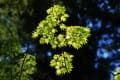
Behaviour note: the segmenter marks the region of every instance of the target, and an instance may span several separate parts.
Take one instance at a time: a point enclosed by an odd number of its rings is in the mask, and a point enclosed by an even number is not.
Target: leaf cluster
[[[21,58],[15,68],[18,73],[15,73],[19,76],[14,80],[18,80],[20,77],[20,80],[29,80],[30,78],[29,79],[30,76],[29,75],[33,74],[36,70],[35,66],[36,68],[36,60],[35,56],[31,55],[27,53],[26,53],[23,58]]]
[[[12,17],[15,16],[20,16],[21,15],[25,12],[27,12],[31,14],[30,8],[27,6],[31,5],[32,0],[8,0],[10,1],[6,0],[0,0],[1,7],[0,10],[0,15],[9,16],[9,17],[12,16]]]
[[[27,53],[28,54],[26,54],[22,57],[17,59],[13,58],[13,59],[9,57],[9,60],[5,60],[7,59],[3,57],[0,57],[1,59],[0,66],[1,64],[0,69],[0,73],[1,71],[0,76],[0,80],[9,80],[7,79],[16,80],[29,80],[30,79],[30,75],[34,73],[36,70],[36,60],[35,56],[32,55]],[[3,65],[5,66],[2,66]]]
[[[48,15],[46,16],[45,20],[40,21],[40,22],[37,27],[35,31],[32,33],[32,37],[35,38],[36,38],[40,36],[40,44],[50,44],[53,49],[67,47],[67,46],[71,46],[76,49],[82,48],[81,47],[82,45],[87,43],[87,39],[90,35],[90,29],[88,28],[83,27],[79,26],[69,26],[65,25],[65,23],[67,19],[69,16],[66,12],[66,10],[64,6],[60,5],[54,5],[54,6],[48,9],[47,12]],[[50,63],[50,66],[55,68],[56,70],[56,74],[59,75],[67,73],[70,73],[71,72],[73,67],[72,64],[72,58],[73,56],[68,54],[67,52],[64,52],[60,55],[55,54],[53,57],[53,58]]]
[[[65,52],[64,51],[61,55],[57,54],[54,55],[52,60],[50,61],[50,65],[51,67],[55,67],[56,71],[57,76],[58,75],[61,75],[66,73],[70,73],[71,72],[73,67],[72,63],[73,55],[68,54],[70,53]]]
[[[39,36],[39,35],[41,36],[40,40],[40,44],[50,44],[52,47],[53,48],[71,46],[77,49],[81,47],[83,44],[87,43],[87,39],[90,35],[90,32],[89,28],[82,27],[78,26],[67,26],[63,23],[67,20],[67,18],[70,16],[64,12],[66,11],[65,7],[58,5],[54,5],[54,6],[48,9],[47,11],[48,15],[45,20],[41,21],[37,27],[37,29],[33,32],[32,37],[35,38]]]

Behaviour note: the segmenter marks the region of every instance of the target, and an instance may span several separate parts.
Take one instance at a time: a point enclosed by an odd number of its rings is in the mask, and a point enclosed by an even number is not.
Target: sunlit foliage
[[[30,75],[34,73],[36,70],[35,66],[36,68],[36,60],[35,56],[33,56],[29,54],[25,54],[23,58],[21,58],[18,64],[18,66],[17,64],[15,70],[19,73],[15,73],[19,76],[14,80],[19,80],[17,79],[24,80],[29,80],[30,79]]]
[[[83,27],[79,26],[69,26],[65,25],[65,21],[66,23],[67,19],[69,16],[66,12],[66,10],[64,6],[58,5],[54,5],[54,6],[48,9],[47,12],[48,15],[47,16],[45,19],[45,20],[40,21],[39,25],[38,25],[36,30],[32,33],[32,37],[34,38],[38,38],[36,37],[40,36],[40,44],[49,44],[51,45],[53,49],[57,48],[68,47],[66,46],[71,46],[76,49],[79,49],[83,44],[87,43],[87,39],[90,35],[90,29],[88,28]],[[68,54],[67,52],[64,52],[60,55],[56,54],[54,55],[52,61],[51,59],[50,65],[51,67],[55,67],[56,71],[56,74],[59,75],[67,73],[70,73],[71,72],[73,67],[72,64],[72,59],[73,55]]]
[[[27,53],[28,54],[23,55],[25,56],[19,59],[13,59],[9,57],[6,59],[4,57],[0,57],[2,59],[0,63],[0,65],[4,65],[5,66],[0,66],[0,73],[1,71],[0,76],[0,80],[9,80],[7,79],[15,80],[29,80],[30,79],[30,75],[33,74],[36,70],[35,66],[36,68],[36,60],[35,56],[31,55]]]
[[[38,26],[36,30],[33,32],[32,37],[35,38],[39,36],[39,35],[41,36],[40,41],[41,44],[50,44],[52,47],[53,48],[69,46],[71,46],[77,49],[81,47],[83,44],[87,43],[87,38],[88,38],[90,34],[90,30],[88,28],[77,26],[67,26],[63,23],[68,19],[66,18],[70,16],[64,12],[66,11],[65,7],[58,5],[54,5],[54,6],[48,9],[47,11],[48,15],[45,20],[41,21]]]
[[[67,73],[70,73],[72,70],[73,66],[72,65],[72,61],[73,55],[68,54],[70,53],[64,52],[61,54],[56,54],[54,55],[52,61],[51,59],[50,65],[51,67],[55,67],[56,71],[56,74],[59,75]]]
[[[114,80],[120,80],[120,68],[117,68],[116,72],[114,72]]]

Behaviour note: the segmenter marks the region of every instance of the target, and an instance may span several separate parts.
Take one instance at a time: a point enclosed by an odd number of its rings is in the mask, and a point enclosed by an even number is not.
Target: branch
[[[24,56],[24,59],[22,65],[20,69],[21,69],[20,72],[19,80],[21,80],[22,72],[25,61],[27,54]]]

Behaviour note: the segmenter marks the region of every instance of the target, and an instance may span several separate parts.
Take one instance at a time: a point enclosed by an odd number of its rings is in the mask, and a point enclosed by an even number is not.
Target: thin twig
[[[24,57],[24,59],[22,63],[22,65],[20,69],[22,69],[20,71],[19,80],[21,80],[22,72],[25,61],[27,53]]]

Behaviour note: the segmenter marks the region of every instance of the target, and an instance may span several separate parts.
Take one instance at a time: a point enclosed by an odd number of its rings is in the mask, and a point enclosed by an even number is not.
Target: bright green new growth
[[[37,38],[38,36],[42,37],[40,39],[40,44],[50,44],[54,49],[58,47],[60,48],[64,47],[71,46],[76,49],[78,49],[83,46],[82,45],[87,43],[87,39],[90,35],[90,29],[88,28],[83,27],[79,26],[66,26],[64,23],[67,19],[69,16],[66,12],[66,11],[65,7],[64,7],[60,5],[54,5],[54,6],[48,9],[47,12],[48,15],[47,16],[45,19],[46,20],[41,21],[37,27],[37,29],[33,32],[32,36],[33,38]],[[63,57],[63,60],[61,60],[61,63],[58,59],[56,60],[53,58],[50,63],[51,67],[55,67],[56,71],[56,74],[59,75],[63,74],[68,73],[73,70],[72,69],[73,67],[71,63],[72,63],[72,58],[71,56],[70,62],[68,58],[70,58],[71,54],[70,56],[67,52],[63,52],[65,53],[62,53],[62,55],[54,55],[54,57],[57,56],[61,57],[62,59]],[[60,65],[56,65],[56,63],[58,63],[59,61]],[[66,54],[67,54],[67,57],[63,56]],[[64,62],[64,58],[64,57],[66,58]],[[64,64],[66,65],[63,65]]]
[[[59,5],[54,5],[54,6],[47,10],[48,15],[45,20],[41,21],[38,26],[36,30],[33,32],[32,37],[35,38],[39,36],[39,35],[41,36],[40,41],[41,44],[50,44],[52,47],[53,48],[69,46],[71,46],[77,49],[81,47],[83,44],[87,43],[87,38],[88,38],[90,34],[90,30],[88,28],[77,26],[67,26],[63,23],[68,19],[66,18],[70,16],[64,12],[66,11],[65,8]]]
[[[114,76],[115,74],[114,79],[115,80],[120,80],[120,67],[118,68],[117,69],[115,73],[114,71]]]
[[[70,73],[72,70],[73,66],[72,65],[72,61],[73,55],[68,54],[70,53],[65,52],[64,51],[61,55],[57,54],[53,56],[53,58],[50,63],[51,68],[52,67],[55,67],[56,71],[56,74],[59,75],[67,73]]]
[[[31,55],[27,53],[26,53],[23,58],[20,59],[18,64],[14,67],[16,73],[14,73],[18,75],[17,76],[14,80],[29,80],[30,78],[29,74],[30,75],[33,74],[36,70],[35,66],[36,68],[36,61],[35,63],[36,59],[35,56]]]

